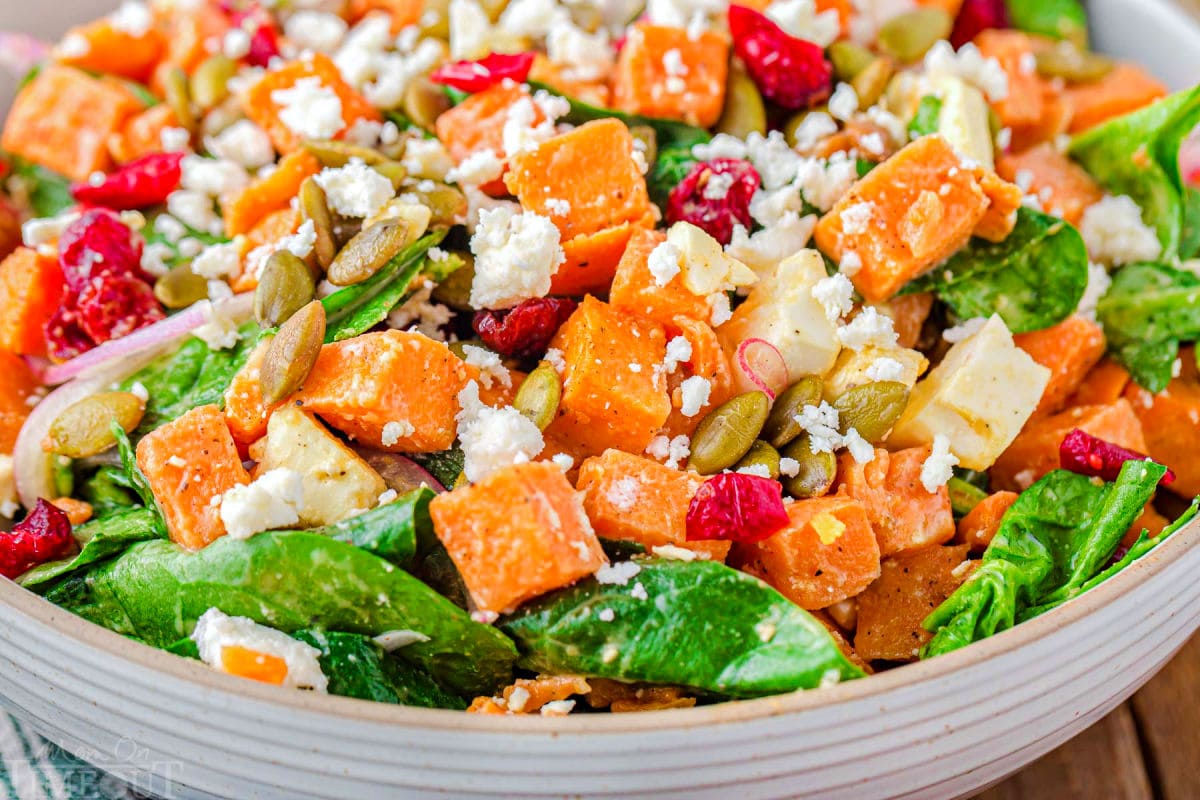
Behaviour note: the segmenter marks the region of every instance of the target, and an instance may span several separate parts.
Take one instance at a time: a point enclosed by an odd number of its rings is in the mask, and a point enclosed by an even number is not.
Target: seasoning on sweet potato
[[[1131,380],[1130,374],[1120,363],[1106,356],[1087,374],[1081,384],[1066,402],[1067,406],[1082,406],[1112,403],[1122,396]]]
[[[1108,120],[1137,110],[1167,95],[1167,88],[1140,66],[1129,62],[1118,62],[1108,74],[1094,82],[1071,86],[1064,93],[1073,110],[1069,131],[1073,133],[1079,133]]]
[[[987,548],[998,529],[1004,514],[1019,495],[1011,491],[999,491],[990,494],[958,521],[955,542],[967,545],[973,553],[981,553]]]
[[[687,548],[714,560],[724,560],[731,543],[724,541],[686,541],[686,515],[692,499],[703,480],[698,475],[671,468],[644,457],[609,448],[601,455],[587,459],[580,467],[576,487],[583,494],[585,510],[597,535],[611,539],[636,541],[650,548],[666,545]]]
[[[445,344],[416,333],[391,330],[371,333],[323,346],[313,369],[293,401],[363,444],[395,452],[433,452],[449,449],[456,436],[457,395],[468,382],[465,365]]]
[[[858,594],[880,575],[880,551],[865,506],[857,500],[844,494],[795,501],[786,507],[790,521],[787,527],[763,541],[748,545],[738,544],[731,556],[745,571],[760,577],[789,599],[806,609],[821,609]]]
[[[989,472],[992,488],[1016,491],[1023,490],[1048,472],[1059,467],[1059,447],[1064,437],[1075,427],[1093,436],[1137,452],[1147,453],[1147,445],[1142,426],[1129,401],[1123,398],[1109,404],[1073,407],[1058,414],[1032,418],[1009,447],[996,461]]]
[[[556,465],[536,461],[501,469],[478,483],[437,496],[430,505],[435,532],[453,560],[473,600],[481,611],[500,613],[513,610],[523,602],[586,577],[607,562],[578,496]]]
[[[12,452],[20,429],[33,408],[28,401],[40,387],[40,383],[25,361],[17,355],[5,350],[0,350],[0,454],[8,454]]]
[[[282,107],[273,97],[274,93],[292,88],[302,80],[317,78],[321,87],[336,94],[341,104],[342,125],[332,138],[338,138],[359,120],[382,122],[380,112],[346,82],[331,59],[323,54],[317,54],[292,62],[268,72],[242,96],[242,108],[247,117],[266,132],[279,152],[290,153],[300,147],[302,137],[285,123],[281,115]]]
[[[256,180],[235,196],[221,199],[226,231],[229,237],[247,233],[269,214],[289,208],[289,204],[297,195],[301,185],[305,179],[320,172],[321,166],[315,157],[304,150],[298,150],[283,157],[273,171],[265,177]]]
[[[666,420],[671,408],[660,366],[665,356],[665,335],[662,326],[652,320],[621,310],[588,296],[556,334],[551,346],[563,350],[565,365],[562,396],[557,417],[547,430],[590,454],[599,454],[610,447],[633,452],[642,452]]]
[[[1019,153],[1003,155],[997,160],[997,173],[1006,180],[1022,185],[1026,192],[1038,197],[1042,207],[1049,213],[1062,218],[1073,225],[1078,226],[1086,209],[1103,198],[1104,192],[1090,175],[1052,144],[1044,143]]]
[[[580,235],[562,243],[565,259],[552,278],[551,293],[560,295],[577,296],[590,293],[603,294],[609,290],[616,267],[623,255],[631,238],[639,232],[654,229],[654,217],[650,211],[642,219],[632,222],[624,222],[591,234]]]
[[[1033,415],[1057,413],[1065,407],[1067,398],[1079,388],[1086,376],[1103,356],[1105,349],[1105,338],[1100,325],[1079,315],[1074,315],[1047,329],[1014,335],[1014,343],[1040,364],[1050,369],[1052,376]]]
[[[615,306],[625,308],[651,318],[665,325],[671,324],[676,317],[684,316],[697,320],[708,320],[712,313],[706,297],[694,294],[684,285],[682,274],[675,275],[665,286],[659,286],[648,266],[649,256],[657,246],[666,240],[666,232],[644,229],[633,234],[617,266],[610,289],[610,303]]]
[[[128,118],[117,132],[110,136],[107,144],[110,155],[117,164],[123,164],[149,154],[163,151],[162,134],[167,128],[178,127],[178,122],[168,103],[163,103],[144,110]]]
[[[932,635],[921,626],[922,621],[958,588],[971,573],[971,562],[967,561],[967,545],[928,547],[894,555],[882,561],[879,578],[858,596],[858,622],[854,643],[857,652],[863,659],[905,662],[917,661],[921,647]]]
[[[263,342],[252,352],[243,368],[233,377],[224,395],[225,406],[224,414],[231,433],[236,442],[244,448],[266,435],[268,419],[271,413],[280,403],[268,405],[264,402],[259,377],[262,362],[270,342]]]
[[[838,491],[862,503],[878,541],[881,555],[886,556],[899,552],[947,542],[954,536],[954,521],[947,487],[941,486],[935,494],[927,491],[921,481],[921,469],[930,452],[928,447],[917,447],[891,452],[877,447],[874,459],[861,465],[848,453],[842,453],[838,460]]]
[[[162,34],[152,27],[139,36],[115,26],[109,18],[102,18],[71,29],[63,42],[70,42],[71,46],[58,48],[55,52],[56,59],[63,64],[96,73],[117,75],[145,83],[164,52],[165,44]]]
[[[1171,380],[1164,392],[1153,394],[1130,382],[1123,393],[1141,423],[1146,447],[1140,450],[1174,471],[1177,477],[1167,488],[1186,499],[1200,493],[1200,383],[1197,379],[1194,358],[1189,350],[1180,355],[1183,368],[1180,376]]]
[[[145,475],[163,515],[171,540],[189,549],[199,549],[227,533],[218,511],[220,504],[214,500],[234,486],[249,483],[249,478],[221,411],[215,404],[196,408],[147,434],[137,445],[136,462]]]
[[[65,288],[64,279],[57,260],[52,256],[45,256],[30,248],[20,247],[7,256],[0,264],[0,349],[20,355],[44,356],[46,352],[44,327],[61,302]]]
[[[9,112],[0,145],[5,151],[17,155],[76,181],[85,181],[94,171],[107,169],[111,163],[107,146],[108,138],[120,128],[126,119],[140,108],[138,101],[123,87],[92,77],[79,69],[58,65],[44,67],[18,94]]]
[[[668,330],[671,334],[676,330],[691,345],[691,355],[688,361],[668,376],[668,392],[671,399],[672,411],[664,427],[664,432],[671,437],[682,435],[690,436],[707,413],[736,395],[732,365],[715,332],[707,322],[681,316],[674,319]],[[695,413],[683,414],[685,399],[682,387],[685,381],[698,377],[708,382],[708,398]]]
[[[613,104],[615,108],[631,113],[683,121],[701,127],[711,127],[719,119],[723,108],[730,46],[724,35],[707,30],[695,36],[685,29],[639,22],[630,27],[619,55],[613,80]]]

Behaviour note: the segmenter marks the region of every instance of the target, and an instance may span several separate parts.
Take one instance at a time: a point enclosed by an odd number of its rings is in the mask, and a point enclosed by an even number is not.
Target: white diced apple
[[[939,76],[934,82],[934,94],[942,99],[942,105],[938,120],[938,133],[944,137],[961,157],[973,160],[989,168],[994,168],[994,156],[991,130],[989,122],[989,106],[982,92],[959,78],[948,76]]]
[[[725,253],[720,243],[705,231],[693,224],[681,221],[674,224],[667,233],[667,241],[679,251],[682,282],[695,295],[706,296],[716,292],[730,290],[755,283],[758,279],[754,271],[735,258]]]

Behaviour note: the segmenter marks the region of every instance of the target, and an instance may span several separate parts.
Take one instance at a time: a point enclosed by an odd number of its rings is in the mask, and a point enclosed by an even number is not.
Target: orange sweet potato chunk
[[[1113,359],[1105,357],[1087,374],[1081,384],[1066,402],[1066,406],[1087,405],[1094,405],[1112,403],[1123,395],[1131,380],[1131,376],[1125,368]]]
[[[695,294],[686,288],[680,275],[676,275],[664,286],[658,285],[648,266],[649,254],[666,239],[666,232],[644,229],[633,234],[618,264],[611,286],[610,301],[614,306],[625,308],[653,319],[665,325],[673,324],[676,317],[683,316],[702,321],[710,319],[711,311],[706,298]]]
[[[502,82],[470,96],[462,102],[439,115],[435,124],[436,135],[456,163],[462,161],[475,152],[490,149],[502,159],[505,155],[503,140],[503,126],[510,109],[521,99],[529,96],[528,86],[521,84]],[[534,116],[532,124],[539,124],[546,118],[535,102],[533,106]]]
[[[1200,493],[1200,384],[1197,380],[1193,357],[1189,351],[1180,356],[1185,368],[1181,375],[1171,381],[1165,391],[1154,395],[1131,382],[1125,389],[1125,396],[1141,423],[1146,446],[1140,450],[1175,471],[1177,478],[1168,488],[1177,494],[1188,499]]]
[[[743,570],[760,577],[802,608],[812,610],[824,608],[858,594],[880,575],[880,551],[866,509],[862,503],[843,494],[796,501],[786,506],[790,522],[783,530],[760,542],[747,545],[739,544],[734,548],[733,557]]]
[[[665,356],[665,334],[662,326],[652,320],[619,310],[588,295],[556,335],[551,346],[563,350],[565,363],[563,390],[557,418],[546,430],[592,456],[613,447],[641,454],[665,422],[671,409],[664,378],[658,369]]]
[[[611,100],[611,90],[607,82],[600,80],[585,80],[575,77],[569,77],[560,66],[550,61],[545,55],[538,53],[535,57],[527,80],[544,84],[565,95],[599,107],[609,107]]]
[[[63,296],[65,285],[61,270],[56,259],[51,256],[43,256],[31,248],[19,247],[0,262],[0,349],[20,355],[44,356],[46,352],[44,327],[57,308]]]
[[[1078,315],[1074,315],[1049,328],[1013,336],[1015,344],[1031,356],[1035,361],[1051,370],[1050,380],[1033,415],[1059,412],[1066,404],[1067,398],[1079,388],[1085,377],[1104,355],[1106,342],[1101,325]]]
[[[1059,448],[1063,438],[1075,427],[1093,436],[1137,452],[1147,453],[1147,444],[1141,423],[1129,401],[1123,398],[1109,404],[1074,407],[1060,413],[1031,419],[1009,447],[997,460],[989,472],[992,488],[1020,491],[1060,465]]]
[[[580,467],[576,487],[583,494],[585,510],[597,535],[611,539],[636,541],[650,548],[667,545],[687,548],[715,560],[724,560],[731,543],[719,541],[686,541],[686,517],[689,504],[704,480],[698,475],[671,468],[644,457],[610,449],[599,456],[587,459]]]
[[[211,42],[220,41],[230,26],[230,19],[218,3],[197,3],[185,8],[175,7],[165,22],[166,36],[166,51],[162,60],[155,70],[151,86],[159,96],[163,96],[163,80],[167,72],[174,68],[179,68],[190,75],[211,53],[208,48]]]
[[[291,88],[301,80],[317,78],[323,87],[333,91],[341,101],[343,126],[334,137],[339,137],[357,122],[363,120],[381,122],[382,118],[378,110],[373,106],[342,78],[338,69],[330,58],[322,54],[316,54],[311,57],[291,62],[267,73],[245,93],[242,99],[242,108],[247,117],[266,132],[279,152],[289,153],[300,148],[301,138],[284,123],[280,116],[281,107],[272,97],[274,92]]]
[[[991,542],[998,529],[1004,514],[1019,496],[1016,492],[1000,491],[989,495],[958,521],[955,541],[967,545],[973,552],[982,553]]]
[[[1043,80],[1029,61],[1039,49],[1044,49],[1050,42],[1042,38],[1011,29],[990,29],[980,32],[973,41],[985,58],[995,58],[1006,74],[1009,88],[1005,98],[991,104],[1003,125],[1008,127],[1032,125],[1038,122],[1044,113]]]
[[[28,401],[40,386],[40,382],[23,359],[10,352],[0,349],[0,454],[11,454],[21,428],[33,408]]]
[[[551,294],[578,296],[585,294],[604,294],[609,291],[616,269],[632,236],[641,231],[654,229],[654,217],[648,212],[642,219],[634,222],[624,222],[592,234],[582,234],[562,243],[565,259],[552,278]]]
[[[136,462],[146,477],[164,517],[171,540],[189,549],[200,549],[226,533],[217,505],[211,501],[233,487],[251,481],[221,411],[215,404],[196,408],[146,435],[137,445]]]
[[[251,354],[243,368],[234,376],[224,396],[225,402],[224,414],[232,436],[239,445],[245,447],[265,436],[270,414],[283,403],[268,405],[263,399],[260,382],[260,369],[270,342],[262,342]]]
[[[733,369],[729,358],[722,347],[714,330],[705,322],[681,316],[674,319],[668,330],[672,335],[676,331],[689,342],[692,348],[691,359],[668,377],[668,389],[672,406],[671,414],[664,426],[666,436],[686,435],[690,437],[706,414],[735,395]],[[681,386],[685,380],[692,377],[699,377],[709,381],[709,397],[696,414],[689,416],[682,413],[683,398]]]
[[[109,18],[102,18],[70,30],[66,37],[84,46],[76,48],[60,48],[54,53],[60,63],[97,73],[119,75],[142,83],[147,79],[164,52],[165,44],[162,34],[152,27],[142,35],[135,35],[115,27]]]
[[[869,661],[878,660],[909,662],[918,660],[920,648],[932,635],[921,626],[921,622],[959,587],[971,571],[966,545],[928,547],[895,555],[883,560],[879,578],[858,597],[858,623],[854,642],[855,648],[861,657]]]
[[[440,342],[416,333],[391,330],[371,333],[323,346],[314,368],[293,401],[363,444],[395,452],[431,452],[449,449],[456,436],[457,395],[467,384],[467,371],[463,362]],[[410,425],[413,431],[384,446],[383,427],[392,422]]]
[[[965,245],[988,208],[989,200],[974,172],[965,168],[944,137],[930,134],[911,143],[856,182],[847,194],[819,222],[815,230],[815,240],[822,252],[839,263],[846,252],[856,252],[863,265],[850,279],[869,303],[881,303],[891,298],[905,283],[930,269]]]
[[[1006,180],[1014,182],[1028,181],[1027,192],[1038,197],[1043,208],[1077,227],[1086,209],[1103,198],[1103,190],[1087,172],[1051,144],[1044,143],[1023,152],[1001,156],[997,162],[997,173]]]
[[[108,149],[115,163],[122,164],[143,156],[163,151],[162,134],[165,129],[179,126],[175,116],[168,104],[162,103],[135,114],[126,120],[119,131],[108,138]]]
[[[892,319],[894,329],[897,334],[897,343],[899,347],[913,349],[921,336],[922,329],[932,309],[934,295],[929,292],[921,292],[892,298],[878,310]]]
[[[274,685],[282,685],[287,678],[288,672],[287,662],[283,658],[237,645],[224,645],[220,651],[221,668],[224,672],[244,678]]]
[[[613,106],[628,113],[679,120],[704,128],[714,125],[720,117],[723,108],[727,73],[729,44],[725,36],[710,30],[693,37],[687,30],[642,22],[631,26],[619,55],[613,80]]]
[[[1078,133],[1116,117],[1133,112],[1167,95],[1167,88],[1139,65],[1127,62],[1118,62],[1107,75],[1097,81],[1069,87],[1064,93],[1073,110],[1069,132]]]
[[[391,21],[391,31],[393,35],[399,34],[404,28],[419,23],[424,6],[423,0],[349,0],[345,13],[352,21],[357,22],[374,10],[386,13]]]
[[[279,162],[277,168],[265,177],[256,180],[236,195],[222,200],[226,232],[230,237],[247,233],[269,214],[289,208],[289,204],[297,195],[304,180],[321,171],[321,165],[313,155],[304,150],[297,150],[283,157]]]
[[[439,495],[429,506],[436,533],[457,567],[469,593],[481,611],[509,612],[524,602],[592,574],[607,561],[589,521],[580,498],[557,466],[540,461],[501,469],[476,484]]]
[[[110,136],[119,129],[127,117],[139,110],[140,104],[128,91],[118,85],[94,78],[77,68],[50,64],[21,90],[9,111],[0,145],[5,151],[22,157],[76,181],[84,181],[95,171],[107,169],[111,164],[107,144]]]
[[[936,493],[928,492],[920,480],[921,469],[930,452],[926,446],[892,452],[876,448],[875,458],[865,464],[859,464],[848,452],[839,456],[838,479],[839,492],[863,503],[883,556],[949,541],[954,535],[954,522],[947,487],[941,486]]]
[[[975,174],[989,202],[985,212],[973,231],[973,235],[995,242],[1001,242],[1011,233],[1015,226],[1017,217],[1017,210],[1021,207],[1024,195],[1019,187],[1002,179],[994,172],[980,168]]]

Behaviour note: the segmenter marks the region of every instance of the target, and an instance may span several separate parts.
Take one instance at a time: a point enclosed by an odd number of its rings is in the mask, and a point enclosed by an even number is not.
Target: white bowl
[[[1057,610],[956,653],[829,689],[693,709],[629,715],[594,715],[556,719],[476,716],[299,693],[240,680],[138,644],[75,617],[9,582],[0,580],[0,699],[47,738],[142,788],[167,797],[304,798],[453,797],[687,797],[949,798],[967,796],[1005,777],[1098,720],[1148,680],[1200,626],[1200,524],[1192,524],[1110,581]],[[1099,47],[1144,62],[1178,88],[1200,77],[1200,31],[1190,18],[1160,0],[1094,0],[1090,5]],[[60,28],[111,3],[76,1],[58,6]],[[0,7],[0,28],[12,28],[30,9]]]

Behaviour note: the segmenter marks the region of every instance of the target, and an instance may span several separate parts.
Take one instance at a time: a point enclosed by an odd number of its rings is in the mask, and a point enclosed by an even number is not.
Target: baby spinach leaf
[[[1095,127],[1077,136],[1067,151],[1113,195],[1129,195],[1141,207],[1144,222],[1155,230],[1163,247],[1162,260],[1169,262],[1194,255],[1197,241],[1197,193],[1186,187],[1179,168],[1178,157],[1181,144],[1200,121],[1200,90],[1200,86],[1171,95],[1151,105]]]
[[[161,519],[157,512],[141,507],[120,511],[107,517],[90,521],[75,528],[73,534],[82,549],[71,558],[45,563],[27,572],[17,582],[26,588],[35,589],[46,586],[50,582],[124,551],[133,543],[161,538],[164,534]]]
[[[911,140],[937,132],[943,101],[939,97],[932,95],[924,95],[920,100],[915,115],[906,128]]]
[[[641,570],[626,584],[599,584],[593,577],[534,602],[499,623],[499,627],[516,640],[521,653],[520,666],[537,672],[578,674],[626,681],[681,685],[727,697],[753,697],[816,687],[827,682],[862,677],[863,673],[849,662],[821,623],[758,579],[721,564],[705,561],[686,562],[660,559],[635,560]],[[614,613],[611,622],[599,617],[605,609]]]
[[[1032,609],[1082,591],[1104,566],[1131,525],[1153,494],[1166,467],[1150,461],[1126,461],[1115,483],[1096,483],[1090,477],[1063,470],[1052,471],[1020,495],[1003,517],[997,533],[982,558],[979,568],[941,605],[922,624],[935,635],[922,650],[922,659],[944,654],[1012,627]]]
[[[1154,263],[1140,263],[1126,266],[1117,273],[1108,292],[1097,304],[1097,318],[1103,324],[1109,350],[1120,363],[1128,369],[1136,382],[1155,394],[1165,389],[1171,378],[1180,342],[1200,339],[1200,278],[1189,272]]]
[[[669,194],[687,176],[698,161],[693,155],[691,145],[674,147],[660,148],[654,161],[646,177],[648,193],[653,201],[661,207],[665,208]]]
[[[396,566],[357,547],[307,532],[271,532],[241,540],[227,536],[194,553],[162,540],[138,543],[114,559],[67,580],[46,595],[51,600],[97,624],[162,648],[189,634],[199,616],[212,607],[288,632],[312,627],[373,636],[391,630],[414,630],[431,638],[402,648],[397,655],[437,676],[444,685],[464,695],[489,693],[509,681],[516,652],[512,643],[494,628],[473,622],[463,610]]]
[[[427,672],[386,652],[369,637],[358,634],[331,632],[309,629],[292,633],[295,638],[321,651],[319,662],[322,670],[329,680],[328,690],[331,694],[379,702],[431,708],[466,709],[466,703],[459,697],[443,688]]]
[[[460,448],[456,447],[449,450],[430,453],[418,453],[410,454],[410,458],[417,463],[447,489],[453,487],[463,472],[465,460],[465,455]]]
[[[165,233],[157,229],[155,222],[157,215],[153,215],[147,219],[146,225],[140,231],[147,246],[158,245],[164,246],[170,251],[171,255],[163,260],[164,266],[173,267],[192,260],[180,253],[179,243],[189,238],[194,239],[206,246],[228,242],[226,238],[218,236],[183,225],[185,232],[184,236],[173,241],[167,237]]]
[[[1062,220],[1023,206],[1018,212],[1016,227],[1003,242],[995,243],[976,238],[944,264],[907,285],[904,294],[931,290],[961,318],[987,317],[997,312],[1014,333],[1045,329],[1074,313],[1086,288],[1088,258],[1085,244],[1077,230]]]
[[[129,478],[122,468],[111,466],[104,466],[94,472],[85,480],[78,484],[79,497],[91,505],[97,517],[105,517],[117,512],[126,510],[138,505],[138,498],[133,492],[133,488]]]
[[[1086,12],[1079,0],[1005,0],[1012,26],[1018,30],[1070,41],[1082,48],[1086,48],[1088,41],[1087,18]]]
[[[137,464],[135,450],[128,436],[115,420],[111,423],[111,429],[117,443],[117,447],[123,470],[130,486],[141,499],[145,507],[151,510],[158,516],[161,524],[161,516],[153,492],[145,475]]]
[[[427,507],[435,495],[431,489],[423,488],[410,492],[393,502],[384,504],[349,519],[309,531],[358,547],[406,569],[410,567],[417,550],[418,530],[432,534],[432,521]]]
[[[424,271],[434,282],[439,282],[463,264],[461,260],[452,256],[437,262],[426,258],[428,250],[440,243],[446,234],[446,230],[435,230],[398,252],[378,273],[365,281],[340,289],[322,300],[327,315],[326,342],[330,343],[358,336],[385,320],[390,312],[413,293],[410,288],[415,278]]]
[[[70,180],[45,168],[21,158],[9,155],[5,157],[11,165],[12,177],[19,188],[14,194],[25,199],[30,209],[36,217],[52,217],[60,214],[76,204],[70,190]]]

